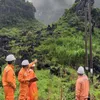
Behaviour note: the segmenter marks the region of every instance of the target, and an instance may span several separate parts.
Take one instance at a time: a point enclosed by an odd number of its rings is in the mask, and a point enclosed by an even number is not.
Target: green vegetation
[[[3,1],[5,0],[1,0],[0,3],[0,15],[0,37],[1,47],[0,52],[1,56],[0,61],[0,65],[4,68],[3,64],[5,64],[5,60],[4,60],[7,53],[12,53],[21,61],[24,59],[29,59],[30,63],[33,59],[37,58],[39,62],[38,63],[37,67],[43,67],[47,64],[51,67],[56,67],[56,68],[60,67],[61,69],[65,68],[69,74],[64,77],[63,78],[52,75],[50,75],[49,70],[36,70],[36,74],[39,80],[38,82],[39,94],[39,100],[47,100],[48,98],[51,100],[59,100],[61,96],[61,86],[62,88],[62,93],[64,97],[64,99],[69,100],[74,100],[75,96],[75,82],[77,77],[75,69],[77,69],[78,66],[83,65],[84,67],[85,59],[85,42],[84,23],[82,19],[74,13],[73,14],[72,9],[66,9],[64,14],[59,20],[59,21],[50,25],[51,29],[47,28],[50,26],[46,27],[41,23],[39,22],[34,18],[35,9],[33,5],[28,2],[26,2],[23,0],[9,0],[6,2]],[[93,35],[93,58],[97,57],[100,58],[100,37],[99,20],[100,19],[98,15],[100,13],[100,9],[94,9],[93,12],[93,17],[96,22]],[[92,100],[99,100],[100,96],[99,89],[100,91],[100,85],[98,80],[96,79],[99,75],[99,74],[94,77],[95,83],[90,85],[92,86],[91,87],[90,94],[96,98]],[[4,100],[4,95],[1,80],[1,75],[0,77],[0,100]],[[16,100],[17,100],[19,92],[19,83],[17,80],[17,89],[15,95]],[[89,47],[89,33],[88,35],[88,49]],[[28,11],[24,11],[24,7],[27,8]],[[15,12],[13,16],[12,14],[13,10]],[[16,66],[20,65],[20,63],[17,63]],[[7,12],[4,13],[4,10],[7,10]],[[90,56],[89,53],[89,49],[88,52],[88,56]],[[19,67],[15,70],[18,71]],[[8,15],[8,10],[9,10],[9,14]],[[20,12],[19,14],[17,13]]]
[[[70,67],[67,68],[67,69],[70,74],[70,75],[67,74],[66,76],[62,78],[63,77],[58,77],[54,75],[51,75],[49,71],[50,70],[36,70],[36,72],[35,72],[39,80],[37,83],[38,87],[39,96],[39,100],[48,100],[46,99],[55,100],[60,100],[62,94],[63,99],[64,97],[65,99],[66,100],[74,100],[75,96],[75,83],[77,76],[76,71],[74,70]],[[91,97],[92,97],[96,98],[92,100],[99,100],[100,97],[99,96],[100,92],[99,94],[100,85],[99,87],[100,84],[99,83],[95,78],[94,81],[97,82],[93,84],[95,85],[91,85],[90,94],[91,92]],[[19,83],[17,79],[17,88],[15,92],[15,100],[18,100],[19,90]],[[4,100],[4,95],[3,88],[2,88],[0,84],[0,98],[2,100]],[[1,76],[0,78],[0,83],[1,85]]]
[[[36,69],[36,74],[39,80],[37,83],[38,87],[39,91],[38,89],[39,95],[39,100],[48,100],[46,99],[55,100],[59,100],[61,97],[61,90],[62,88],[62,92],[63,98],[66,98],[66,100],[74,100],[74,95],[75,97],[74,93],[75,85],[75,81],[71,79],[75,79],[76,74],[70,75],[71,76],[67,75],[67,77],[63,78],[55,76],[50,74],[49,70],[43,70],[37,71]],[[17,88],[15,94],[15,100],[19,99],[18,98],[19,92],[19,83],[17,80]],[[4,100],[4,94],[3,89],[4,88],[0,87],[0,92],[1,90],[0,95],[0,99],[3,100]],[[70,69],[70,71],[75,72],[73,69]],[[68,87],[70,88],[65,88]]]
[[[25,0],[0,0],[0,28],[7,26],[9,26],[18,24],[26,22],[27,20],[31,20],[32,22],[32,19],[36,19],[34,17],[34,15],[36,11],[35,7],[30,3],[29,2],[25,2]]]

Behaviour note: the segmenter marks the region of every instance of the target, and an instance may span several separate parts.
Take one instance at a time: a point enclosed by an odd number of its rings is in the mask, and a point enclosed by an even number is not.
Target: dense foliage
[[[34,6],[30,3],[28,2],[23,1],[25,0],[0,0],[0,27],[12,25],[14,25],[25,22],[25,20],[30,20],[35,19],[34,15],[35,15],[36,10]]]
[[[17,72],[20,68],[20,64],[23,59],[27,59],[31,62],[33,59],[37,58],[38,60],[37,68],[42,69],[47,67],[47,65],[52,68],[53,67],[60,67],[60,69],[65,68],[70,74],[61,79],[61,77],[57,77],[53,75],[49,74],[49,70],[41,70],[36,71],[37,76],[39,79],[38,85],[39,89],[39,100],[47,100],[47,98],[50,98],[50,100],[58,100],[60,97],[60,88],[62,85],[64,89],[63,94],[64,92],[64,98],[66,98],[66,100],[74,100],[75,83],[76,77],[75,70],[71,69],[71,67],[75,68],[76,70],[78,66],[83,65],[84,67],[85,59],[85,48],[84,50],[85,44],[85,43],[84,20],[83,20],[69,9],[66,9],[64,15],[55,23],[46,27],[35,19],[34,16],[35,9],[32,4],[23,0],[1,0],[0,3],[0,56],[0,66],[2,66],[2,70],[4,68],[3,64],[5,64],[5,56],[10,53],[13,53],[16,57],[17,58],[16,63],[17,69],[14,71]],[[99,26],[99,16],[96,14],[99,14],[100,10],[98,9],[94,9],[93,13],[93,17],[96,21],[96,23],[92,37],[93,42],[92,47],[93,45],[93,58],[100,58],[100,29],[96,26]],[[96,83],[92,85],[91,86],[91,91],[90,93],[94,95],[96,99],[97,100],[99,100],[99,89],[100,84],[99,83],[96,79],[97,75],[95,78]],[[0,95],[0,99],[4,97],[3,90],[1,86],[1,81],[0,84]],[[19,91],[18,92],[19,83],[17,80],[17,89],[15,95],[15,97],[17,100]],[[89,33],[88,36],[88,57],[90,56],[89,53]],[[100,60],[96,59],[99,61],[95,62],[99,65],[100,65]],[[95,69],[97,73],[97,70],[99,73],[99,69]]]

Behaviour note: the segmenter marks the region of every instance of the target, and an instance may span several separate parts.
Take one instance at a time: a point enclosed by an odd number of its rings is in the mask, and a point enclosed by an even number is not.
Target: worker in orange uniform
[[[76,82],[76,100],[88,100],[89,90],[89,81],[87,76],[85,75],[83,74],[85,74],[84,69],[82,66],[80,66],[77,71],[78,75],[78,78]]]
[[[16,59],[14,55],[13,54],[9,54],[6,58],[6,60],[8,63],[8,64],[4,69],[2,78],[2,82],[4,89],[5,96],[5,100],[14,100],[14,94],[16,87],[16,81],[15,77],[14,68],[13,61],[17,60]]]
[[[31,82],[30,81],[29,88],[29,100],[38,100],[38,94],[37,83],[35,82],[39,79],[37,79],[35,74],[34,71],[35,64],[37,63],[37,60],[33,61],[33,62],[29,64],[29,75],[30,79],[34,78],[35,80]]]
[[[28,91],[29,87],[28,89],[29,81],[29,74],[28,70],[29,62],[28,60],[23,60],[21,64],[22,66],[21,70],[20,70],[18,75],[18,79],[20,83],[19,97],[19,100],[29,100],[28,95]]]

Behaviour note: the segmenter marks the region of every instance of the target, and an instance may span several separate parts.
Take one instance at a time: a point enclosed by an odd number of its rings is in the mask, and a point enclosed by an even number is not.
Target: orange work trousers
[[[28,95],[28,85],[26,84],[27,85],[23,85],[25,84],[21,85],[19,95],[19,99],[17,100],[29,100]]]
[[[14,100],[14,89],[12,87],[8,86],[4,86],[5,99],[6,100]]]
[[[29,100],[38,100],[38,91],[36,83],[32,83],[29,88]]]

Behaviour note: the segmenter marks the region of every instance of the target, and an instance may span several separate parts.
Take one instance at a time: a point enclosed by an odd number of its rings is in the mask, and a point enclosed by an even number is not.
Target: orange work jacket
[[[76,100],[87,100],[89,92],[89,81],[87,76],[85,75],[81,76],[79,76],[76,82]]]
[[[18,79],[20,83],[19,97],[19,100],[28,100],[28,88],[29,90],[28,86],[30,84],[26,81],[29,80],[29,75],[28,70],[26,70],[23,68],[22,67],[18,75]]]
[[[5,96],[5,100],[14,100],[14,92],[16,87],[16,83],[14,69],[13,71],[14,66],[10,64],[8,64],[5,68],[3,72],[2,81],[2,82],[4,89]]]
[[[3,72],[2,81],[3,86],[9,86],[15,89],[16,87],[16,81],[15,74],[13,68],[14,70],[14,66],[10,64],[8,64],[5,68]]]
[[[31,84],[30,82],[29,89],[29,100],[38,100],[38,94],[37,83],[36,82],[32,82]],[[37,77],[36,76],[33,70],[31,69],[29,69],[29,75],[30,79]]]

